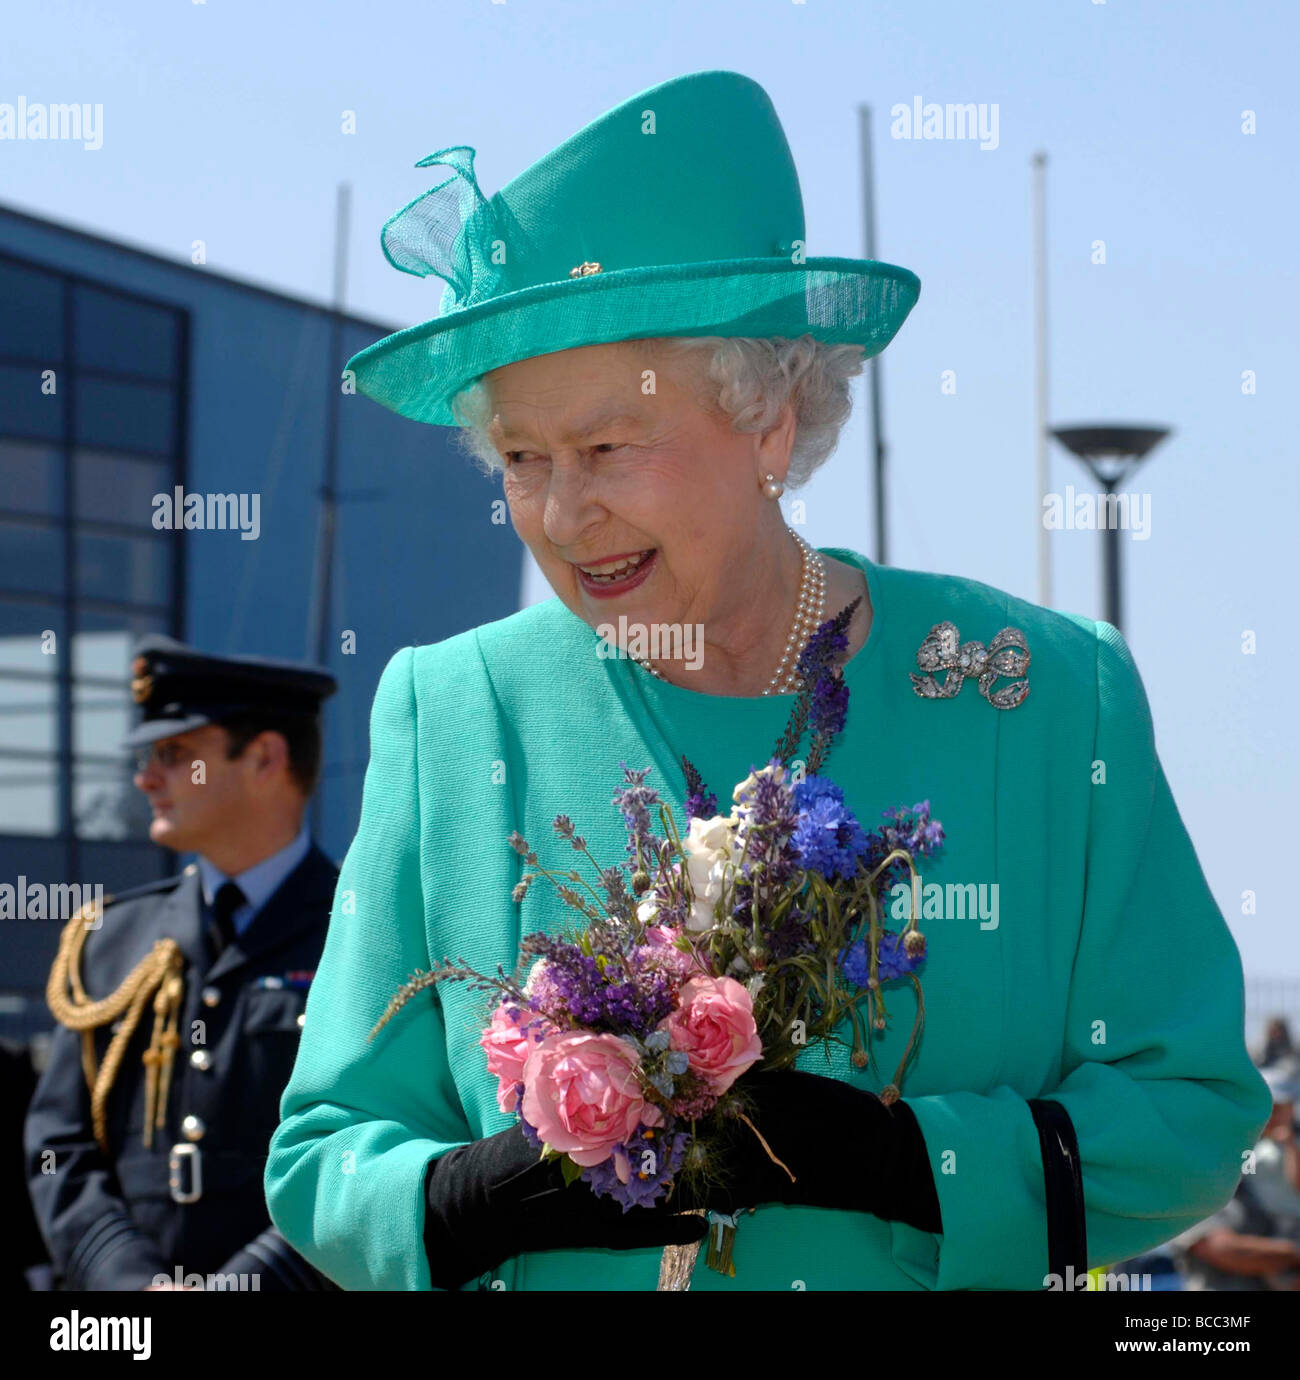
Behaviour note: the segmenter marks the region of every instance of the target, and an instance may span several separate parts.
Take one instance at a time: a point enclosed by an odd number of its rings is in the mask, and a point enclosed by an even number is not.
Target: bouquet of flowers
[[[812,1044],[851,1044],[853,1066],[868,1068],[872,1033],[886,1028],[885,988],[909,982],[917,993],[917,1016],[903,1058],[881,1099],[895,1101],[924,1020],[919,977],[927,943],[916,927],[916,858],[939,850],[944,832],[925,803],[885,812],[883,825],[864,831],[837,785],[818,771],[844,721],[848,696],[840,668],[852,605],[814,633],[800,661],[804,687],[776,753],[735,787],[726,816],[686,758],[687,832],[683,838],[669,807],[646,782],[649,770],[627,768],[613,800],[627,827],[626,860],[602,868],[567,815],[556,815],[553,832],[588,863],[593,874],[548,869],[517,831],[508,840],[528,868],[513,890],[516,903],[543,877],[580,920],[566,934],[525,936],[515,972],[486,975],[451,959],[413,977],[394,996],[371,1037],[414,995],[439,981],[467,981],[494,1001],[481,1041],[502,1112],[514,1113],[541,1156],[558,1158],[566,1181],[579,1179],[628,1208],[652,1205],[692,1179],[699,1186],[727,1175],[719,1149],[726,1123],[747,1125],[773,1160],[789,1173],[750,1116],[742,1076],[749,1068],[786,1069]],[[732,1276],[735,1223],[715,1216],[707,1263]],[[893,931],[884,925],[890,893],[910,883],[912,904],[906,922]],[[689,1275],[696,1247],[667,1247],[664,1274]],[[813,737],[805,774],[793,755],[809,726]]]

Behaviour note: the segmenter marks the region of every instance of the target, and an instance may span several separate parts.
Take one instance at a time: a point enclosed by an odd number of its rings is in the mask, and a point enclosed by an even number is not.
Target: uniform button
[[[207,1050],[200,1049],[192,1052],[190,1056],[190,1062],[193,1067],[201,1071],[205,1071],[209,1069],[211,1065],[211,1060]]]
[[[216,1007],[219,1003],[221,999],[221,994],[219,989],[213,986],[207,986],[202,989],[201,996],[204,1005],[208,1007]]]
[[[181,1124],[182,1135],[189,1141],[196,1142],[202,1138],[206,1132],[206,1126],[202,1119],[194,1115],[188,1115],[183,1120]]]
[[[305,1012],[299,1014],[297,1017],[297,1023],[300,1028],[304,1026],[305,1022]]]

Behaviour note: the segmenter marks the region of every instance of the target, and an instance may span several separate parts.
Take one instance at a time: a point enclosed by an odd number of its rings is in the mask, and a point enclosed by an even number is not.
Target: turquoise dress
[[[919,1054],[902,1084],[925,1138],[942,1210],[941,1236],[863,1213],[768,1204],[740,1220],[734,1280],[696,1264],[692,1289],[1042,1289],[1049,1264],[1040,1144],[1027,1099],[1052,1096],[1068,1109],[1080,1146],[1090,1266],[1110,1264],[1163,1243],[1227,1203],[1272,1102],[1245,1049],[1240,955],[1211,894],[1160,767],[1145,692],[1124,640],[1111,625],[1046,610],[970,579],[877,566],[851,551],[826,551],[865,570],[874,613],[867,643],[847,664],[849,718],[825,768],[867,828],[888,808],[928,799],[948,838],[940,855],[922,865],[926,896],[954,899],[921,916],[930,947],[922,973],[926,1020]],[[548,865],[569,868],[577,857],[550,829],[555,814],[568,813],[603,866],[622,861],[626,832],[610,802],[625,763],[642,768],[684,821],[681,753],[689,755],[726,810],[733,786],[772,753],[794,697],[734,698],[700,694],[653,678],[630,659],[601,659],[596,632],[555,599],[434,645],[398,651],[375,693],[361,823],[341,870],[327,944],[309,996],[299,1053],[266,1164],[265,1187],[274,1224],[310,1262],[346,1289],[430,1289],[422,1241],[424,1171],[434,1156],[507,1127],[479,1044],[485,998],[456,983],[420,995],[369,1045],[365,1037],[400,983],[447,955],[488,973],[514,966],[521,934],[557,930],[571,915],[543,879],[516,905],[510,894],[524,867],[505,839],[518,828]],[[1015,709],[996,709],[969,679],[953,699],[922,699],[908,678],[927,632],[944,619],[985,644],[1006,624],[1022,630],[1031,655],[1029,697]],[[654,1290],[660,1252],[591,1250],[530,1253],[501,1263],[490,1282],[509,1289]],[[842,1047],[808,1049],[800,1067],[878,1092],[892,1078],[916,1014],[909,985],[886,988],[891,1027],[874,1040],[875,1068],[853,1070]],[[854,1144],[825,1147],[853,1175]],[[958,918],[957,894],[987,899]]]

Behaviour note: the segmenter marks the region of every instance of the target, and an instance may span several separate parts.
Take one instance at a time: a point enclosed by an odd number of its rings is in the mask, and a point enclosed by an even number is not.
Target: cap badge
[[[133,699],[136,704],[142,704],[148,701],[152,694],[154,685],[153,677],[147,673],[148,669],[148,663],[145,657],[136,657],[132,663],[133,677],[130,688]]]

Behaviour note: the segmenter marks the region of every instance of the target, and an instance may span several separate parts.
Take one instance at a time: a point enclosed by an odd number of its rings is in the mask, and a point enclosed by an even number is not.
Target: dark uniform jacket
[[[203,1275],[209,1287],[271,1290],[335,1288],[291,1249],[271,1226],[261,1183],[268,1145],[279,1120],[279,1100],[294,1065],[308,985],[323,948],[337,875],[334,864],[315,845],[221,956],[212,962],[198,869],[105,900],[101,927],[86,935],[80,974],[89,999],[111,995],[159,938],[174,938],[185,957],[184,986],[165,1128],[154,1130],[152,1149],[143,1145],[146,1079],[142,1056],[150,1044],[154,1022],[152,1002],[144,1009],[107,1099],[107,1156],[96,1142],[78,1032],[56,1026],[49,1064],[35,1093],[26,1123],[25,1146],[30,1194],[62,1288],[89,1290],[139,1290],[160,1275]],[[106,1024],[94,1032],[100,1068],[114,1028]],[[207,1276],[245,1274],[248,1280],[211,1282]]]

